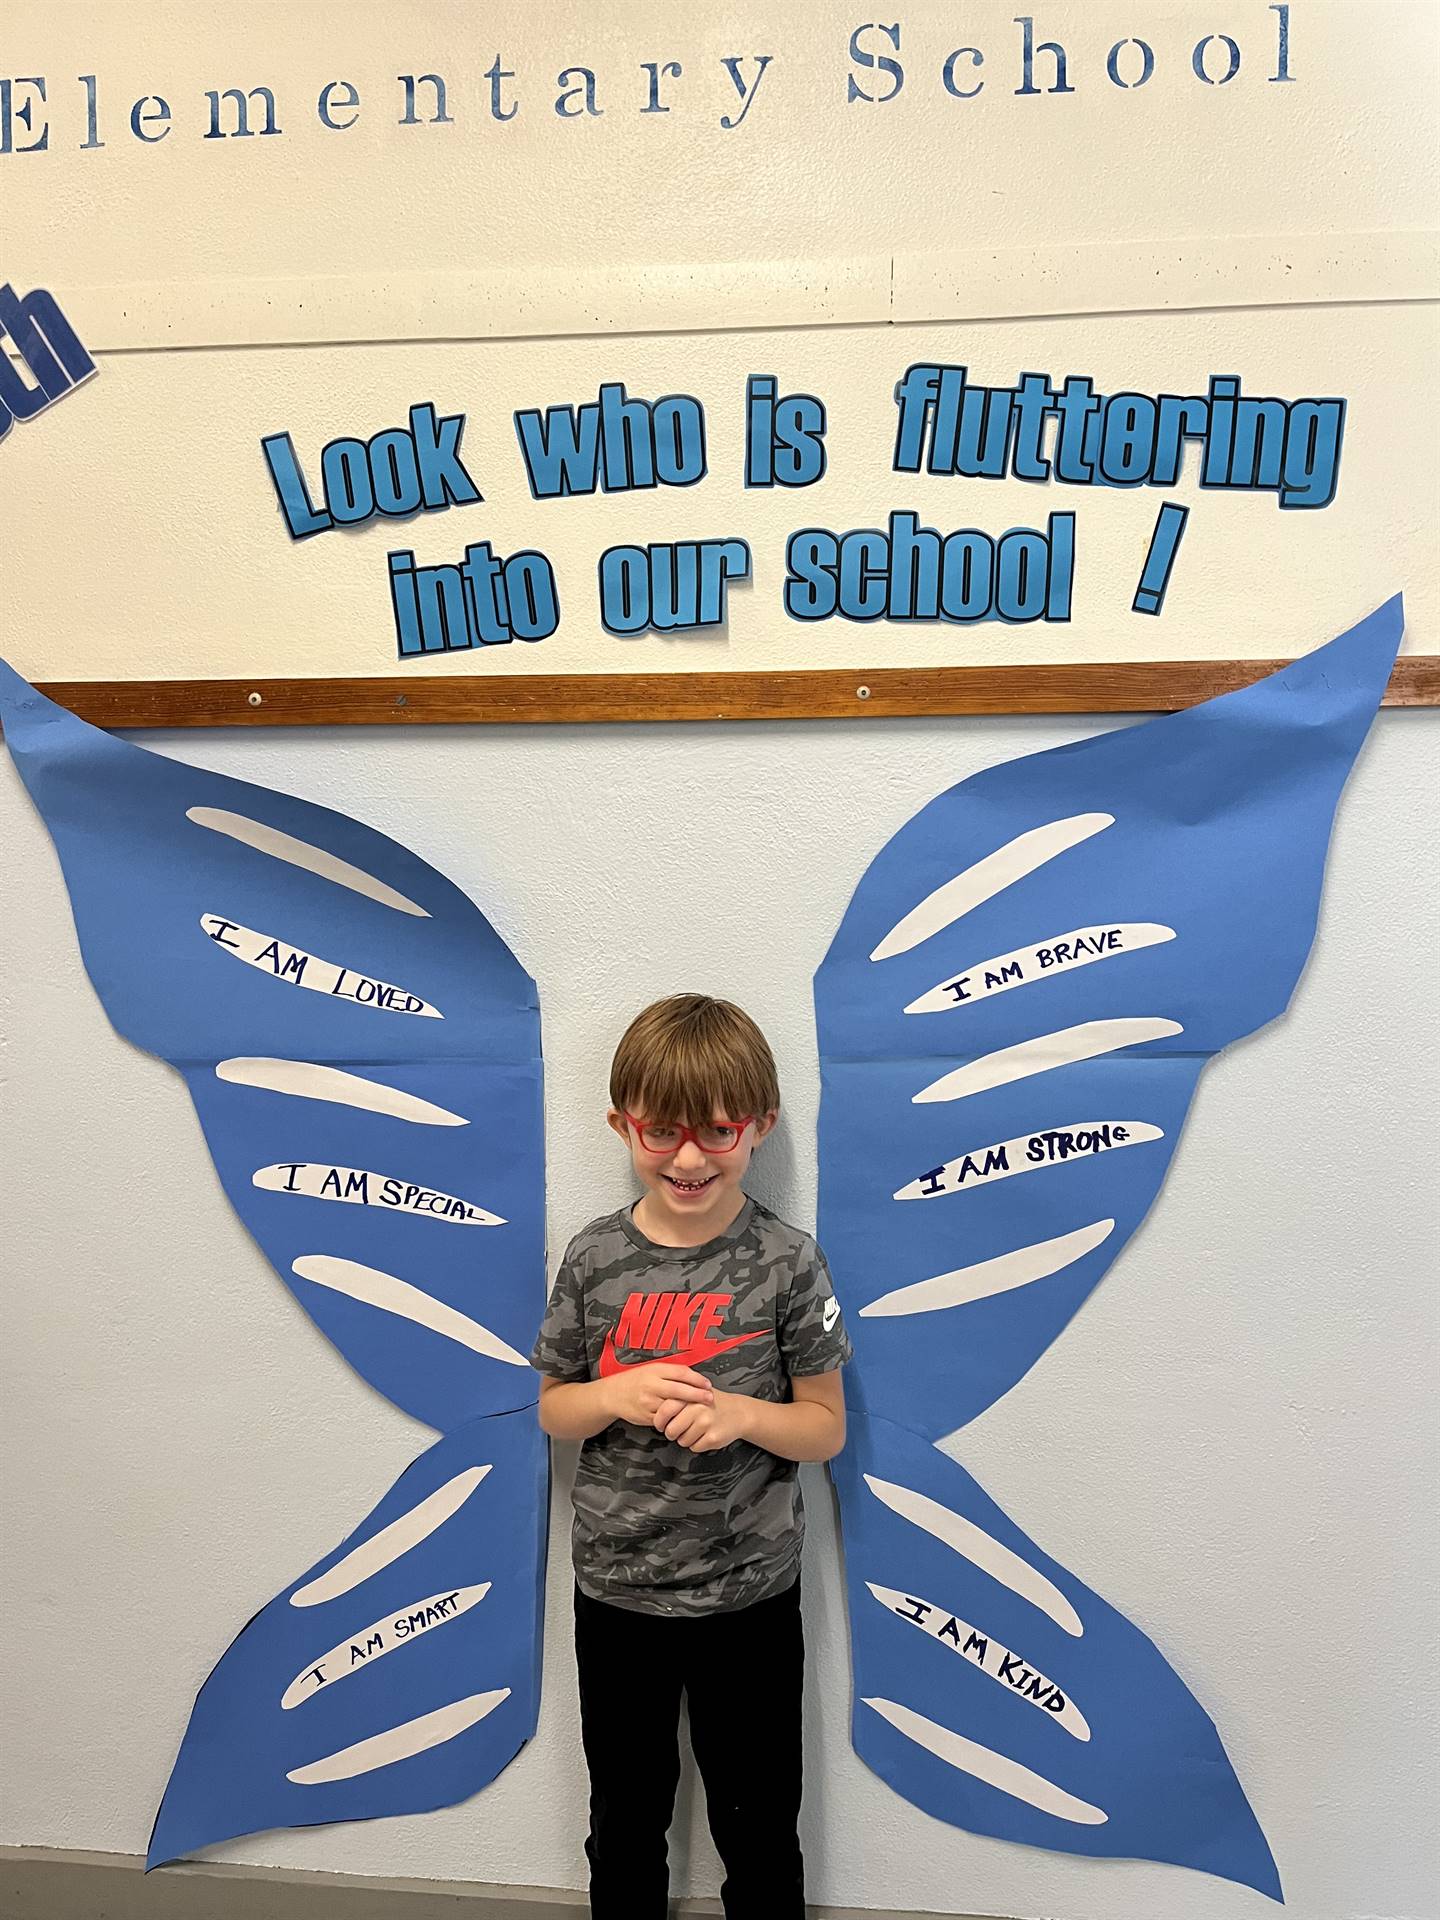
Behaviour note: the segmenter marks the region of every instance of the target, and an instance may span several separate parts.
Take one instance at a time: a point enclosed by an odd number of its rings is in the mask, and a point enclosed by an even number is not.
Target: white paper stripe
[[[951,1766],[989,1784],[1039,1810],[1075,1824],[1096,1825],[1107,1823],[1108,1816],[1103,1810],[1083,1800],[1015,1760],[971,1740],[901,1704],[882,1698],[865,1698],[864,1703],[911,1740]]]
[[[509,1687],[464,1698],[286,1773],[288,1780],[297,1784],[321,1784],[350,1778],[382,1768],[450,1741],[488,1715],[510,1695]]]
[[[338,1681],[470,1610],[490,1592],[490,1581],[459,1589],[450,1589],[409,1602],[351,1634],[319,1658],[309,1660],[285,1690],[280,1703],[283,1710],[291,1710]],[[426,1622],[426,1613],[441,1608],[437,1617]],[[398,1631],[403,1622],[405,1633]]]
[[[898,1201],[923,1200],[969,1190],[1004,1179],[1066,1165],[1077,1165],[1098,1155],[1164,1139],[1162,1128],[1138,1120],[1084,1120],[1003,1141],[978,1146],[918,1176],[891,1196]]]
[[[868,1475],[863,1476],[872,1494],[901,1517],[933,1536],[1048,1616],[1067,1633],[1078,1638],[1084,1633],[1083,1623],[1072,1604],[1051,1580],[1019,1555],[966,1518],[934,1500],[909,1488]]]
[[[1115,817],[1107,813],[1090,813],[1055,821],[1023,833],[952,878],[920,901],[889,931],[869,955],[874,962],[912,950],[1001,891],[1023,879],[1043,865],[1112,825]]]
[[[1090,1021],[1042,1035],[981,1057],[949,1072],[912,1095],[912,1104],[950,1102],[1070,1064],[1096,1058],[1183,1032],[1182,1024],[1166,1018],[1137,1017]]]
[[[292,1270],[300,1277],[407,1320],[454,1341],[483,1356],[526,1368],[529,1360],[480,1323],[394,1275],[346,1259],[318,1254],[301,1256],[292,1263]]]
[[[1029,984],[1055,978],[1081,967],[1174,940],[1175,930],[1157,923],[1110,922],[1077,928],[972,964],[913,1000],[903,1010],[908,1015],[944,1012]]]
[[[986,1260],[896,1289],[860,1309],[859,1317],[894,1317],[929,1312],[977,1301],[1044,1279],[1071,1265],[1099,1246],[1114,1229],[1114,1219],[1106,1219],[1057,1237],[1018,1248]]]
[[[291,1594],[289,1604],[302,1608],[324,1603],[355,1589],[438,1530],[463,1505],[492,1469],[488,1463],[462,1471],[350,1551],[325,1572]]]
[[[438,1009],[408,990],[376,979],[348,965],[342,965],[293,946],[268,933],[247,928],[225,916],[207,913],[200,916],[200,927],[218,948],[283,984],[304,988],[356,1004],[428,1018],[444,1018]]]
[[[1079,1741],[1090,1742],[1091,1730],[1086,1717],[1069,1695],[1031,1662],[939,1605],[914,1595],[867,1581],[868,1590],[886,1611],[948,1647],[952,1652],[1014,1695],[1017,1699],[1041,1712]]]
[[[335,1203],[367,1206],[450,1223],[494,1227],[508,1224],[503,1218],[468,1200],[373,1170],[340,1167],[327,1163],[284,1163],[258,1168],[251,1177],[256,1189],[319,1199]]]
[[[428,911],[379,878],[326,850],[259,821],[228,810],[199,806],[186,809],[188,820],[233,839],[260,852],[307,871],[405,914],[429,918]]]
[[[217,1063],[216,1076],[225,1081],[282,1094],[349,1106],[416,1124],[451,1127],[469,1125],[467,1118],[412,1094],[344,1070],[315,1063],[263,1057],[237,1057]]]

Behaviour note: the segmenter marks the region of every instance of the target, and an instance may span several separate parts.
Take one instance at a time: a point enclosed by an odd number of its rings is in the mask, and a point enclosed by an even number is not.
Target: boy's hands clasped
[[[745,1396],[717,1390],[705,1376],[690,1368],[661,1361],[628,1368],[607,1382],[609,1403],[615,1417],[631,1424],[652,1426],[680,1447],[697,1452],[719,1450],[744,1437]]]
[[[607,1405],[613,1417],[630,1424],[649,1426],[657,1424],[656,1415],[663,1406],[671,1411],[671,1418],[676,1409],[711,1402],[715,1397],[711,1382],[697,1371],[679,1364],[659,1361],[626,1368],[606,1381]]]
[[[669,1401],[658,1410],[653,1424],[671,1441],[690,1451],[703,1452],[721,1449],[746,1436],[745,1417],[751,1402],[748,1396],[714,1390],[710,1404]]]

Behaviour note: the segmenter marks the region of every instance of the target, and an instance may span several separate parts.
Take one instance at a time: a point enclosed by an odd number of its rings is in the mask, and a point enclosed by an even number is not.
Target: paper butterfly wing
[[[1199,1072],[1213,1052],[1283,1011],[1311,947],[1333,808],[1387,682],[1403,626],[1398,599],[1336,641],[1265,681],[1191,711],[984,771],[935,800],[892,838],[862,879],[815,983],[822,1066],[820,1229],[856,1347],[846,1392],[858,1416],[855,1448],[887,1480],[889,1454],[954,1432],[1004,1395],[1061,1331],[1150,1209],[1174,1152]],[[1011,1793],[1008,1836],[1067,1850],[1126,1853],[1202,1866],[1279,1895],[1272,1862],[1217,1741],[1202,1768],[1192,1735],[1200,1711],[1176,1677],[1157,1683],[1154,1648],[1130,1634],[1082,1637],[1052,1679],[1059,1690],[1135,1706],[1115,1737],[1127,1741],[1131,1782],[1077,1847],[1072,1825]],[[915,1595],[912,1539],[873,1572],[865,1555],[878,1521],[852,1472],[839,1478],[852,1579]],[[936,1812],[935,1756],[889,1723],[882,1738],[862,1715],[855,1732],[863,1752],[885,1744],[891,1784]],[[894,1638],[917,1628],[871,1599],[851,1612],[858,1672],[889,1650],[904,1663],[933,1656]],[[977,1817],[973,1779],[952,1739],[947,1819],[999,1832],[994,1811]],[[981,1691],[988,1716],[1032,1704]],[[1082,1762],[1063,1749],[1070,1772],[1104,1772],[1089,1746]]]
[[[344,815],[140,750],[86,725],[0,667],[6,741],[61,854],[86,967],[115,1028],[183,1073],[228,1197],[284,1281],[354,1368],[402,1408],[449,1435],[408,1471],[341,1553],[354,1575],[325,1599],[283,1593],[244,1628],[202,1688],[158,1818],[150,1863],[259,1828],[421,1810],[463,1799],[487,1784],[533,1731],[538,1696],[547,1458],[526,1351],[544,1302],[543,1139],[538,1006],[532,981],[467,896],[407,850]],[[384,1562],[363,1546],[372,1533],[392,1543]]]
[[[354,1367],[406,1411],[438,1428],[536,1399],[525,1351],[544,1299],[542,1086],[538,1007],[533,983],[475,905],[443,876],[387,837],[328,809],[150,753],[90,727],[0,668],[0,696],[9,748],[60,852],[86,967],[113,1025],[184,1073],[227,1195],[283,1280]]]
[[[862,1759],[903,1797],[938,1819],[1004,1840],[1097,1857],[1148,1858],[1236,1879],[1279,1900],[1280,1882],[1267,1843],[1240,1787],[1214,1725],[1150,1640],[1107,1603],[1038,1549],[960,1466],[904,1428],[861,1416],[836,1467],[843,1508],[854,1669],[853,1742]]]
[[[936,1439],[967,1423],[1022,1378],[1112,1262],[1158,1193],[1204,1061],[1284,1010],[1313,942],[1326,847],[1338,795],[1380,700],[1403,628],[1398,598],[1336,641],[1256,685],[1178,714],[985,770],[938,797],[893,837],[862,878],[814,983],[824,1091],[820,1127],[822,1238],[843,1287],[862,1403]]]
[[[408,1467],[382,1501],[342,1544],[261,1610],[239,1634],[200,1691],[154,1828],[147,1864],[153,1867],[226,1839],[266,1829],[425,1811],[462,1801],[495,1778],[533,1734],[538,1714],[548,1454],[532,1409],[474,1420],[444,1437]]]

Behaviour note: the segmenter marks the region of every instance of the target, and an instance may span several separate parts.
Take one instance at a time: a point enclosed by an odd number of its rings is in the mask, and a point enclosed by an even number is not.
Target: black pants
[[[667,1840],[679,1774],[678,1721],[682,1691],[688,1702],[692,1747],[705,1789],[709,1827],[726,1872],[721,1901],[729,1920],[804,1920],[803,1865],[797,1830],[801,1797],[803,1641],[798,1580],[782,1593],[744,1609],[694,1619],[638,1613],[575,1595],[577,1656],[583,1741],[591,1782],[590,1895],[592,1920],[665,1920],[669,1882]]]

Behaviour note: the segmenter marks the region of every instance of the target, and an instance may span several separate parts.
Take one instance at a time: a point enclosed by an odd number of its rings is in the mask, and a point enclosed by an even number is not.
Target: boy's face
[[[756,1145],[776,1124],[777,1111],[753,1117],[745,1127],[738,1145],[726,1152],[707,1152],[695,1138],[682,1139],[678,1145],[655,1152],[644,1145],[635,1122],[649,1118],[642,1110],[630,1116],[611,1108],[606,1116],[611,1127],[628,1145],[633,1166],[655,1211],[655,1218],[684,1232],[689,1244],[699,1244],[725,1228],[739,1211],[743,1198],[740,1189]],[[709,1117],[712,1125],[728,1126],[736,1119],[717,1106]]]

